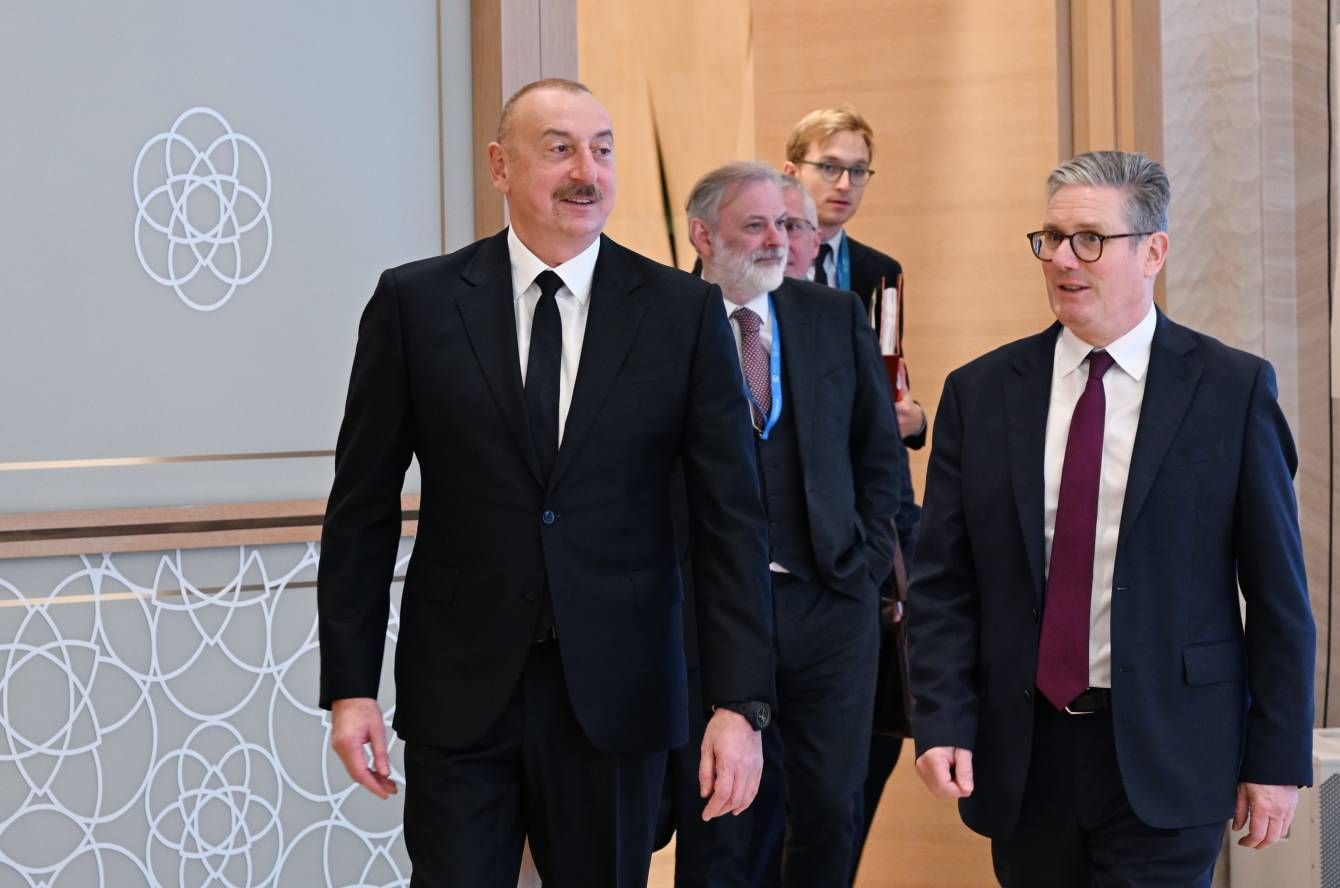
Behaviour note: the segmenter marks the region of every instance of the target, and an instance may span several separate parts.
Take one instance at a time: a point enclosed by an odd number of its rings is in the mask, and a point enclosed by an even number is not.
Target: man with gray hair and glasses
[[[1161,165],[1140,154],[1108,151],[1079,155],[1051,172],[1042,227],[1028,235],[1057,322],[1042,333],[1005,345],[950,374],[936,416],[909,616],[917,769],[933,794],[958,800],[965,824],[991,838],[996,875],[1005,886],[1209,886],[1226,822],[1250,828],[1239,844],[1264,849],[1288,832],[1301,786],[1311,783],[1314,636],[1292,480],[1298,462],[1270,363],[1171,321],[1154,304],[1154,284],[1168,254],[1169,179]]]
[[[887,377],[865,311],[856,296],[785,276],[789,216],[778,175],[762,163],[732,163],[706,174],[694,187],[687,205],[690,239],[702,260],[702,279],[720,286],[745,381],[739,405],[750,416],[768,522],[776,665],[777,718],[769,731],[779,731],[788,812],[780,882],[789,888],[847,885],[855,830],[850,805],[864,778],[873,707],[878,634],[876,593],[893,566],[893,518],[899,506],[905,459]],[[762,851],[752,846],[750,814],[702,823],[692,775],[692,743],[672,779],[678,787],[676,886],[751,885]],[[696,659],[690,639],[690,715],[697,733],[705,726],[692,671]]]
[[[778,178],[781,184],[783,199],[787,212],[785,227],[788,239],[788,250],[784,276],[807,281],[821,244],[816,204],[802,183],[793,176],[783,174]]]

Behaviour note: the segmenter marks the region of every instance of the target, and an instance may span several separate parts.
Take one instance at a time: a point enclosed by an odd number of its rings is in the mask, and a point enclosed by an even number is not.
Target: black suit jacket
[[[342,697],[376,696],[388,613],[388,585],[400,531],[399,491],[411,454],[417,455],[423,480],[418,534],[405,581],[396,654],[396,730],[405,739],[455,748],[476,742],[495,720],[512,692],[530,650],[541,590],[548,583],[570,699],[583,729],[598,749],[623,754],[667,749],[687,738],[681,579],[671,526],[669,477],[680,460],[687,480],[707,700],[772,700],[766,533],[740,373],[718,289],[601,239],[579,370],[560,448],[546,487],[529,443],[516,339],[509,258],[505,231],[456,252],[386,271],[363,315],[323,535],[318,591],[322,706]]]
[[[1178,828],[1230,818],[1238,781],[1283,785],[1311,783],[1314,637],[1292,481],[1297,454],[1276,400],[1275,378],[1269,363],[1169,321],[1159,313],[1119,527],[1111,617],[1113,727],[1123,783],[1135,813],[1151,827]],[[966,824],[983,834],[1004,838],[1016,824],[1030,759],[1037,650],[1044,585],[1044,445],[1057,326],[998,349],[949,375],[937,415],[909,613],[917,752],[939,745],[973,749],[975,792],[959,804]],[[1247,602],[1245,631],[1239,615],[1238,585]]]
[[[900,507],[906,464],[905,448],[899,439],[887,376],[869,323],[858,300],[852,294],[788,278],[773,294],[775,321],[781,333],[784,410],[792,411],[815,565],[822,584],[841,594],[872,599],[892,568],[894,537],[893,520]],[[743,408],[747,403],[742,392],[736,394]]]

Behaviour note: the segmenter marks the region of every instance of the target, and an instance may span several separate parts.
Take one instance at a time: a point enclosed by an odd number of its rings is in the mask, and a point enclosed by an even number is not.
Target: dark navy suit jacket
[[[1122,780],[1135,813],[1151,827],[1176,828],[1225,820],[1232,816],[1237,782],[1303,786],[1311,782],[1314,638],[1293,486],[1297,452],[1279,406],[1273,370],[1267,362],[1172,322],[1159,313],[1122,511],[1111,610],[1113,727]],[[1005,837],[1017,820],[1030,759],[1037,650],[1044,586],[1044,441],[1058,323],[1042,334],[1011,343],[957,370],[948,377],[937,413],[909,611],[917,752],[943,745],[973,750],[975,792],[959,804],[966,824],[986,836]],[[1245,631],[1239,610],[1239,586],[1246,602]]]

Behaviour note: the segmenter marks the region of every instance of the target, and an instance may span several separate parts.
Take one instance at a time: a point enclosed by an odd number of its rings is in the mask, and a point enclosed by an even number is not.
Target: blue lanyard
[[[781,366],[781,345],[780,326],[778,322],[772,295],[770,292],[768,298],[769,315],[772,320],[769,376],[770,380],[771,406],[767,421],[758,434],[763,441],[768,439],[780,416],[782,407]],[[746,381],[744,387],[747,398],[751,405],[761,413],[761,406],[755,399]]]
[[[843,230],[840,237],[836,267],[838,289],[846,291],[851,290],[851,281],[850,260],[848,248],[848,239]]]

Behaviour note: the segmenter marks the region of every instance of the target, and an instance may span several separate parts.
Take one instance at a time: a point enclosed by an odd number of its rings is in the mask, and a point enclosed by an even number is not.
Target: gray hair
[[[732,194],[747,185],[762,181],[768,181],[782,187],[779,174],[765,163],[749,161],[745,162],[735,162],[716,168],[700,178],[693,188],[686,203],[687,220],[700,219],[714,232],[718,227],[720,209],[728,194]]]
[[[1171,194],[1170,181],[1163,166],[1142,153],[1119,151],[1096,151],[1079,155],[1055,168],[1047,179],[1046,194],[1049,201],[1061,187],[1074,185],[1117,188],[1124,192],[1126,221],[1133,231],[1148,232],[1167,231],[1168,223],[1167,213]]]
[[[789,191],[798,192],[801,196],[805,214],[806,220],[817,227],[818,223],[817,208],[813,198],[800,180],[793,176],[781,174],[778,178],[784,194]]]

